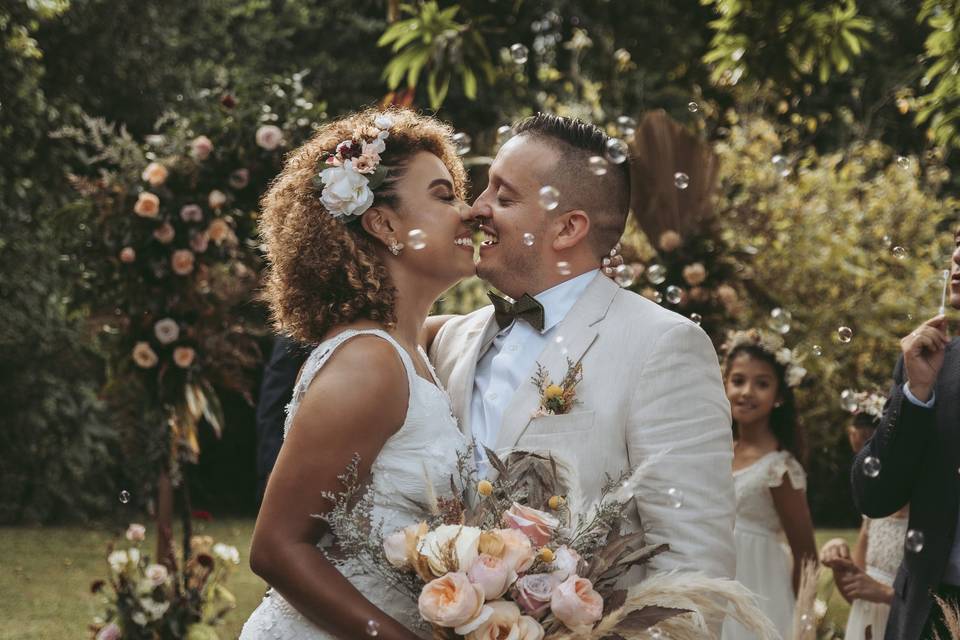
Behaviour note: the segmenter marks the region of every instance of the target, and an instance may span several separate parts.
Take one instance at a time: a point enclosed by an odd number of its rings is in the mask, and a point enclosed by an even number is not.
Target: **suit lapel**
[[[538,363],[545,367],[551,380],[557,384],[562,380],[568,369],[568,360],[575,363],[581,360],[598,337],[598,324],[604,317],[619,287],[603,275],[598,274],[564,319],[556,328],[551,339],[531,367],[506,409],[496,442],[496,450],[514,447],[526,430],[540,404],[540,392],[532,381]]]
[[[960,397],[960,339],[955,339],[948,345],[942,378],[942,384],[938,385],[936,404],[943,408],[938,413],[938,429],[943,431],[945,441],[950,443],[949,449],[951,457],[951,463],[954,468],[960,464],[960,423],[960,404],[952,399]]]
[[[462,357],[456,358],[456,363],[451,372],[448,383],[448,390],[455,415],[459,418],[460,429],[468,439],[472,440],[472,429],[470,424],[473,389],[477,363],[492,342],[498,331],[498,326],[494,319],[493,307],[489,307],[489,313],[484,317],[479,319],[472,329],[468,330],[464,339]]]

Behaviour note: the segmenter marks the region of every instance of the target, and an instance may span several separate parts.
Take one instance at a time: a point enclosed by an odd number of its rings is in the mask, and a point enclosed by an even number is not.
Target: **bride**
[[[265,293],[277,327],[295,339],[317,345],[303,367],[287,412],[284,444],[268,484],[252,540],[250,567],[272,587],[244,626],[240,640],[354,638],[374,635],[389,640],[414,640],[417,604],[347,559],[338,557],[328,531],[315,515],[331,509],[322,492],[339,492],[338,477],[359,454],[361,479],[368,481],[373,491],[374,517],[389,532],[426,518],[419,505],[427,493],[449,494],[449,477],[455,472],[456,452],[467,448],[444,393],[422,349],[429,337],[424,323],[435,299],[457,281],[474,273],[471,232],[463,223],[465,172],[451,142],[452,129],[436,120],[403,110],[369,110],[328,123],[291,156],[264,198],[260,223],[270,265]]]

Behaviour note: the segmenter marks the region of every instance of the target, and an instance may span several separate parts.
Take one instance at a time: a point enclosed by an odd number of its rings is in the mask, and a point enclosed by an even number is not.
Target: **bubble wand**
[[[942,274],[943,276],[943,286],[942,290],[941,303],[939,309],[939,315],[944,315],[946,310],[946,301],[949,283],[950,281],[950,270],[943,270]]]

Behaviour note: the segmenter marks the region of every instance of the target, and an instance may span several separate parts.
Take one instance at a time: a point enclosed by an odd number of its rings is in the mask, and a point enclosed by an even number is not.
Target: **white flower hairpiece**
[[[381,114],[374,119],[374,128],[367,128],[350,138],[339,143],[333,153],[324,153],[320,159],[320,169],[314,179],[315,186],[321,190],[321,202],[332,217],[348,222],[358,218],[373,204],[374,196],[373,190],[382,184],[387,175],[387,168],[381,164],[381,155],[386,149],[385,141],[389,136],[389,130],[394,125],[389,115]]]
[[[876,420],[881,419],[886,401],[886,397],[879,393],[871,391],[862,391],[853,393],[853,398],[856,402],[856,406],[849,410],[852,415],[866,414],[871,416]]]
[[[784,345],[783,338],[779,335],[755,329],[744,331],[728,332],[727,340],[721,348],[723,352],[728,354],[738,347],[747,346],[754,346],[760,348],[774,358],[785,370],[785,381],[788,387],[794,388],[802,383],[807,373],[806,369],[801,366],[802,358],[796,351],[790,349]]]

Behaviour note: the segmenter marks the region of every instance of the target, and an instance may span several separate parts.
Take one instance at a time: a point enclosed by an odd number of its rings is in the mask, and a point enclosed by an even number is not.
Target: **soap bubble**
[[[546,185],[539,190],[539,203],[541,207],[548,211],[556,209],[559,203],[560,193],[554,186]]]
[[[510,54],[512,59],[516,64],[521,65],[526,64],[528,57],[528,49],[524,44],[516,43],[510,47]]]
[[[607,140],[605,147],[605,155],[607,160],[614,164],[621,164],[626,161],[629,154],[629,149],[627,145],[624,141],[617,138],[611,138]]]

